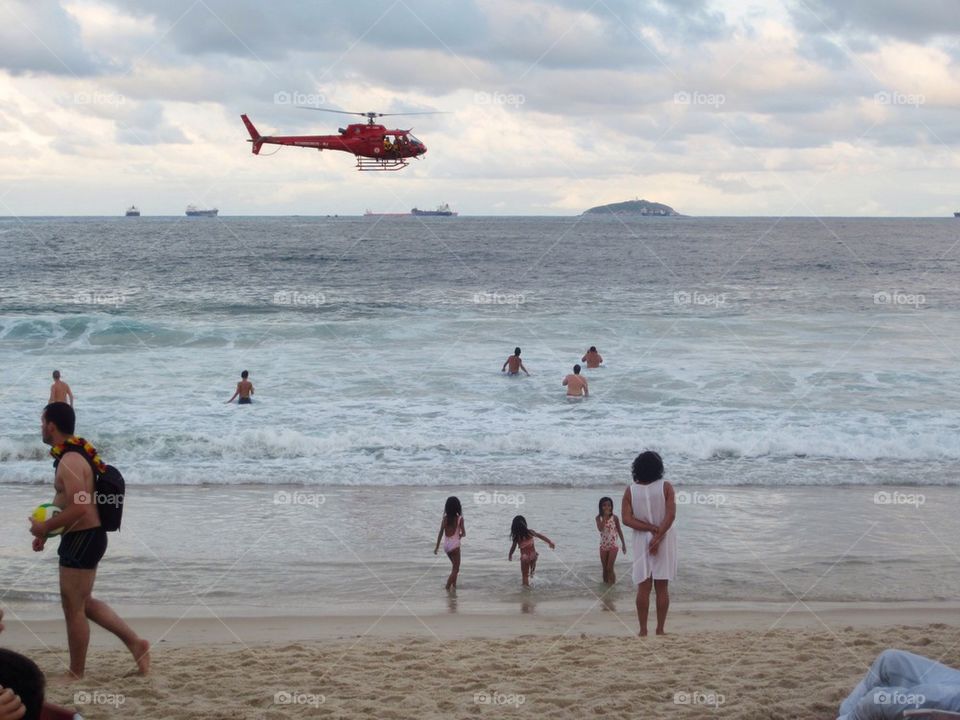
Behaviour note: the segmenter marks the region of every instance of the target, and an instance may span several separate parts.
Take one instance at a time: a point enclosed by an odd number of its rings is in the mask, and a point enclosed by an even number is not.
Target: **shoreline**
[[[379,640],[422,639],[446,640],[505,639],[528,636],[565,636],[632,637],[639,629],[632,603],[619,602],[615,610],[605,609],[600,601],[586,607],[582,604],[545,611],[504,610],[493,605],[482,611],[417,612],[397,602],[388,602],[382,612],[354,613],[303,611],[251,612],[250,608],[215,608],[200,606],[162,609],[119,605],[114,608],[145,637],[172,647],[242,643],[254,645],[288,642],[335,641],[360,637]],[[831,631],[938,625],[960,629],[960,603],[929,602],[863,603],[799,603],[672,603],[667,627],[670,635],[685,636],[706,632]],[[51,610],[38,617],[10,607],[5,620],[4,646],[22,650],[45,646],[57,648],[65,646],[65,631],[62,617]],[[90,644],[100,646],[116,644],[116,639],[93,625]]]

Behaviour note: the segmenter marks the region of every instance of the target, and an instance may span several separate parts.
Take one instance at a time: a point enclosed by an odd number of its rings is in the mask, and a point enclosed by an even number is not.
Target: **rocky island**
[[[602,214],[654,216],[682,217],[679,213],[669,206],[664,204],[639,199],[635,200],[615,203],[593,207],[587,210],[583,214]]]

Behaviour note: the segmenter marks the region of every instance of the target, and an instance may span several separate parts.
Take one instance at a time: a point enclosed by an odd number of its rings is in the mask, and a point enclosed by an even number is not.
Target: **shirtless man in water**
[[[59,370],[54,370],[52,376],[54,381],[50,389],[50,394],[48,403],[61,402],[68,403],[72,407],[74,398],[70,387],[67,383],[61,380],[61,374]]]
[[[506,371],[509,375],[518,375],[521,369],[528,377],[529,373],[523,364],[520,358],[521,351],[520,347],[516,347],[513,355],[507,358],[501,369],[501,373]]]
[[[562,385],[567,387],[567,397],[585,397],[589,396],[588,385],[586,378],[580,375],[581,367],[579,364],[573,365],[573,373],[566,376],[562,381]]]
[[[585,362],[588,369],[594,369],[599,368],[603,361],[602,357],[597,350],[595,346],[591,346],[585,355],[582,357],[581,362]]]
[[[236,390],[232,397],[227,402],[228,405],[230,403],[239,396],[238,404],[251,404],[254,391],[254,385],[248,380],[249,372],[245,369],[241,374],[241,381],[238,382]]]
[[[61,601],[66,622],[70,657],[69,672],[64,679],[69,682],[83,678],[90,633],[90,620],[117,636],[131,652],[140,674],[147,674],[150,664],[150,644],[141,638],[105,602],[95,599],[92,595],[98,565],[107,548],[107,533],[101,526],[98,509],[94,500],[95,488],[94,477],[90,462],[82,452],[64,452],[56,466],[54,505],[62,509],[60,513],[43,522],[30,518],[34,552],[43,551],[48,534],[58,529],[63,529],[58,551]],[[58,402],[46,405],[41,418],[42,441],[54,449],[75,435],[75,415],[73,409],[66,403]]]

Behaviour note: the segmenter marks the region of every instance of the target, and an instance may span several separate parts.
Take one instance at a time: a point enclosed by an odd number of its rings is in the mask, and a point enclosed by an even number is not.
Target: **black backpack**
[[[63,449],[64,453],[70,451],[79,452],[89,463],[93,472],[94,480],[95,501],[102,527],[106,532],[120,531],[125,494],[125,482],[119,470],[111,465],[105,465],[104,473],[100,473],[93,461],[87,454],[82,447],[68,443]]]

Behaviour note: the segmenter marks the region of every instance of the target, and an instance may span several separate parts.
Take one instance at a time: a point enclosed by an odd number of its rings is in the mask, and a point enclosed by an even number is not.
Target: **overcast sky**
[[[0,0],[0,215],[118,214],[134,202],[147,214],[180,214],[188,203],[218,206],[223,214],[346,214],[428,207],[445,200],[464,214],[573,214],[593,205],[640,197],[670,204],[682,213],[697,215],[951,215],[960,205],[960,1],[948,0],[357,0],[350,2],[261,0]],[[391,124],[412,130],[429,147],[425,158],[396,173],[357,173],[351,155],[284,147],[274,156],[252,156],[239,115],[247,112],[263,134],[335,133],[343,117],[299,110],[293,104],[388,112],[443,110],[450,115],[398,118]]]

